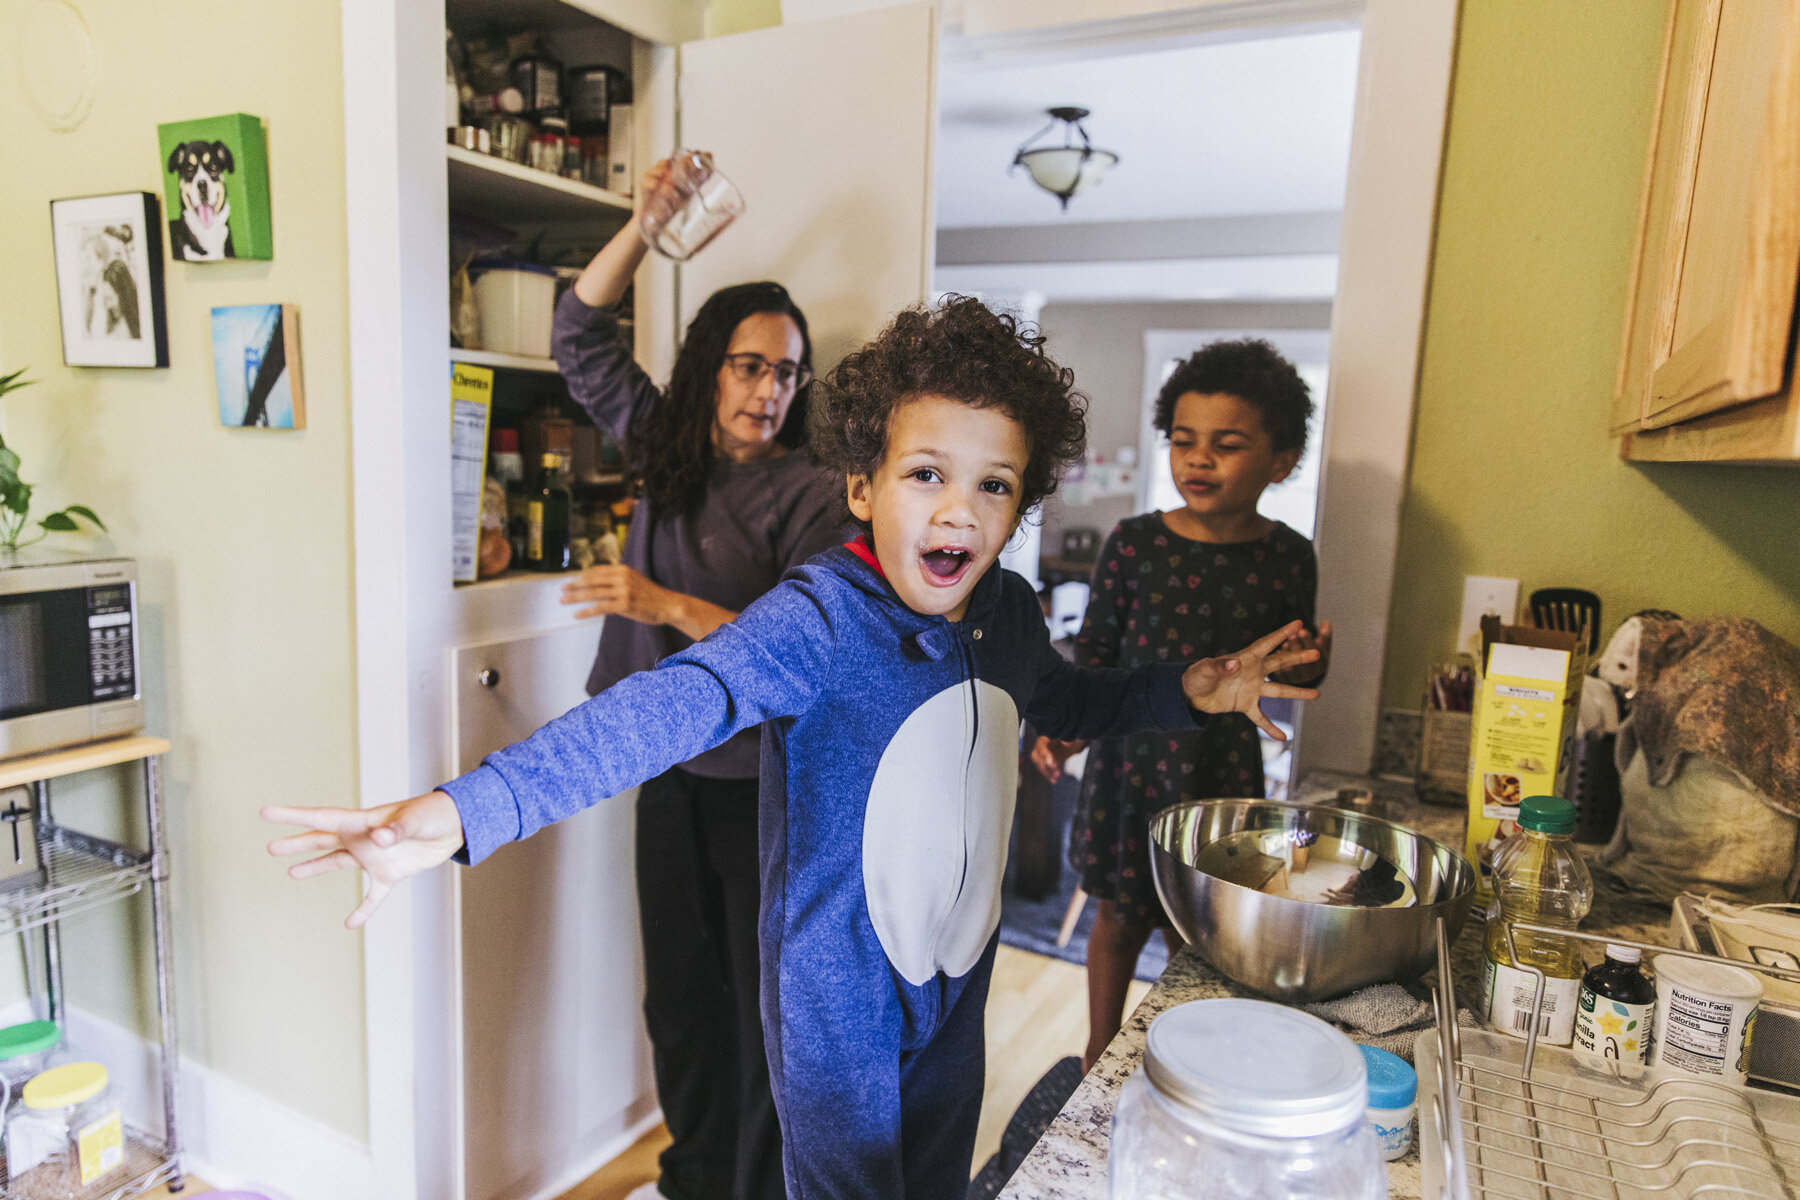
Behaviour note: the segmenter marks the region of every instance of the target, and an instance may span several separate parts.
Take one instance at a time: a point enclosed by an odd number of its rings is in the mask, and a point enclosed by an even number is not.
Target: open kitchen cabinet
[[[1800,462],[1800,400],[1791,369],[1797,279],[1800,275],[1800,3],[1795,0],[1672,0],[1612,421],[1625,458],[1644,461]]]
[[[650,257],[636,280],[635,351],[654,378],[666,381],[680,329],[715,287],[758,277],[782,280],[809,315],[820,370],[874,332],[895,308],[923,299],[930,266],[930,165],[936,13],[923,3],[698,41],[704,13],[676,0],[524,0],[375,0],[343,9],[351,219],[350,276],[361,800],[373,806],[425,791],[580,700],[600,624],[577,621],[556,601],[562,578],[520,574],[454,588],[450,581],[447,211],[451,202],[524,203],[513,183],[531,188],[545,226],[591,225],[600,241],[624,220],[624,206],[554,180],[518,179],[444,145],[442,72],[444,22],[503,19],[630,48],[639,164],[684,145],[708,148],[747,197],[746,214],[689,265]],[[624,1148],[656,1114],[640,1011],[641,977],[632,871],[632,793],[500,853],[476,870],[439,870],[411,881],[365,932],[373,1195],[505,1200],[557,1195]],[[494,362],[497,371],[542,371],[546,364]]]

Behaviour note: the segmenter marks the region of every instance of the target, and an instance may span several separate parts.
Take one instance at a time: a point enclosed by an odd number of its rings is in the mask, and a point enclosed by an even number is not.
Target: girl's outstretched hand
[[[1275,740],[1286,740],[1286,735],[1261,712],[1258,701],[1264,697],[1317,699],[1318,690],[1270,682],[1268,675],[1319,659],[1318,649],[1283,649],[1284,643],[1304,631],[1304,623],[1297,620],[1261,638],[1237,654],[1195,661],[1183,674],[1182,685],[1190,706],[1207,713],[1241,712]]]
[[[464,844],[464,834],[454,802],[446,792],[435,791],[405,801],[369,809],[264,807],[260,816],[273,823],[304,826],[307,831],[272,841],[267,849],[274,856],[319,855],[289,867],[289,876],[299,880],[337,869],[362,869],[370,880],[364,898],[344,923],[352,930],[363,925],[399,881],[449,860]]]

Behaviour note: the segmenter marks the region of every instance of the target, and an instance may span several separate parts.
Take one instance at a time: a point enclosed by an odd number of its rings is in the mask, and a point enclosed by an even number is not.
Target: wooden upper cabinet
[[[1780,460],[1800,455],[1800,443],[1774,429],[1771,440],[1746,439],[1744,413],[1725,423],[1737,431],[1727,448],[1716,435],[1695,441],[1683,427],[1772,396],[1779,402],[1757,405],[1751,432],[1767,427],[1767,414],[1787,414],[1785,371],[1794,322],[1796,281],[1800,276],[1800,0],[1673,0],[1611,427],[1626,438],[1627,457]]]

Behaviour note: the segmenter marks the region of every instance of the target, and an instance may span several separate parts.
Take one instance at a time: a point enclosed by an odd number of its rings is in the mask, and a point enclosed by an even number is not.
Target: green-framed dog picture
[[[266,260],[274,257],[266,137],[261,118],[239,113],[157,126],[165,187],[165,208],[169,218],[171,252],[174,259],[193,262],[221,261],[232,258]]]

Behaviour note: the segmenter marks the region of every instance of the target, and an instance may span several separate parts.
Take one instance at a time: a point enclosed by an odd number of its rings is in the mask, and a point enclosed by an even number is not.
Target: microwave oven
[[[135,732],[144,724],[140,681],[135,562],[128,559],[95,559],[25,551],[0,558],[0,759]]]

